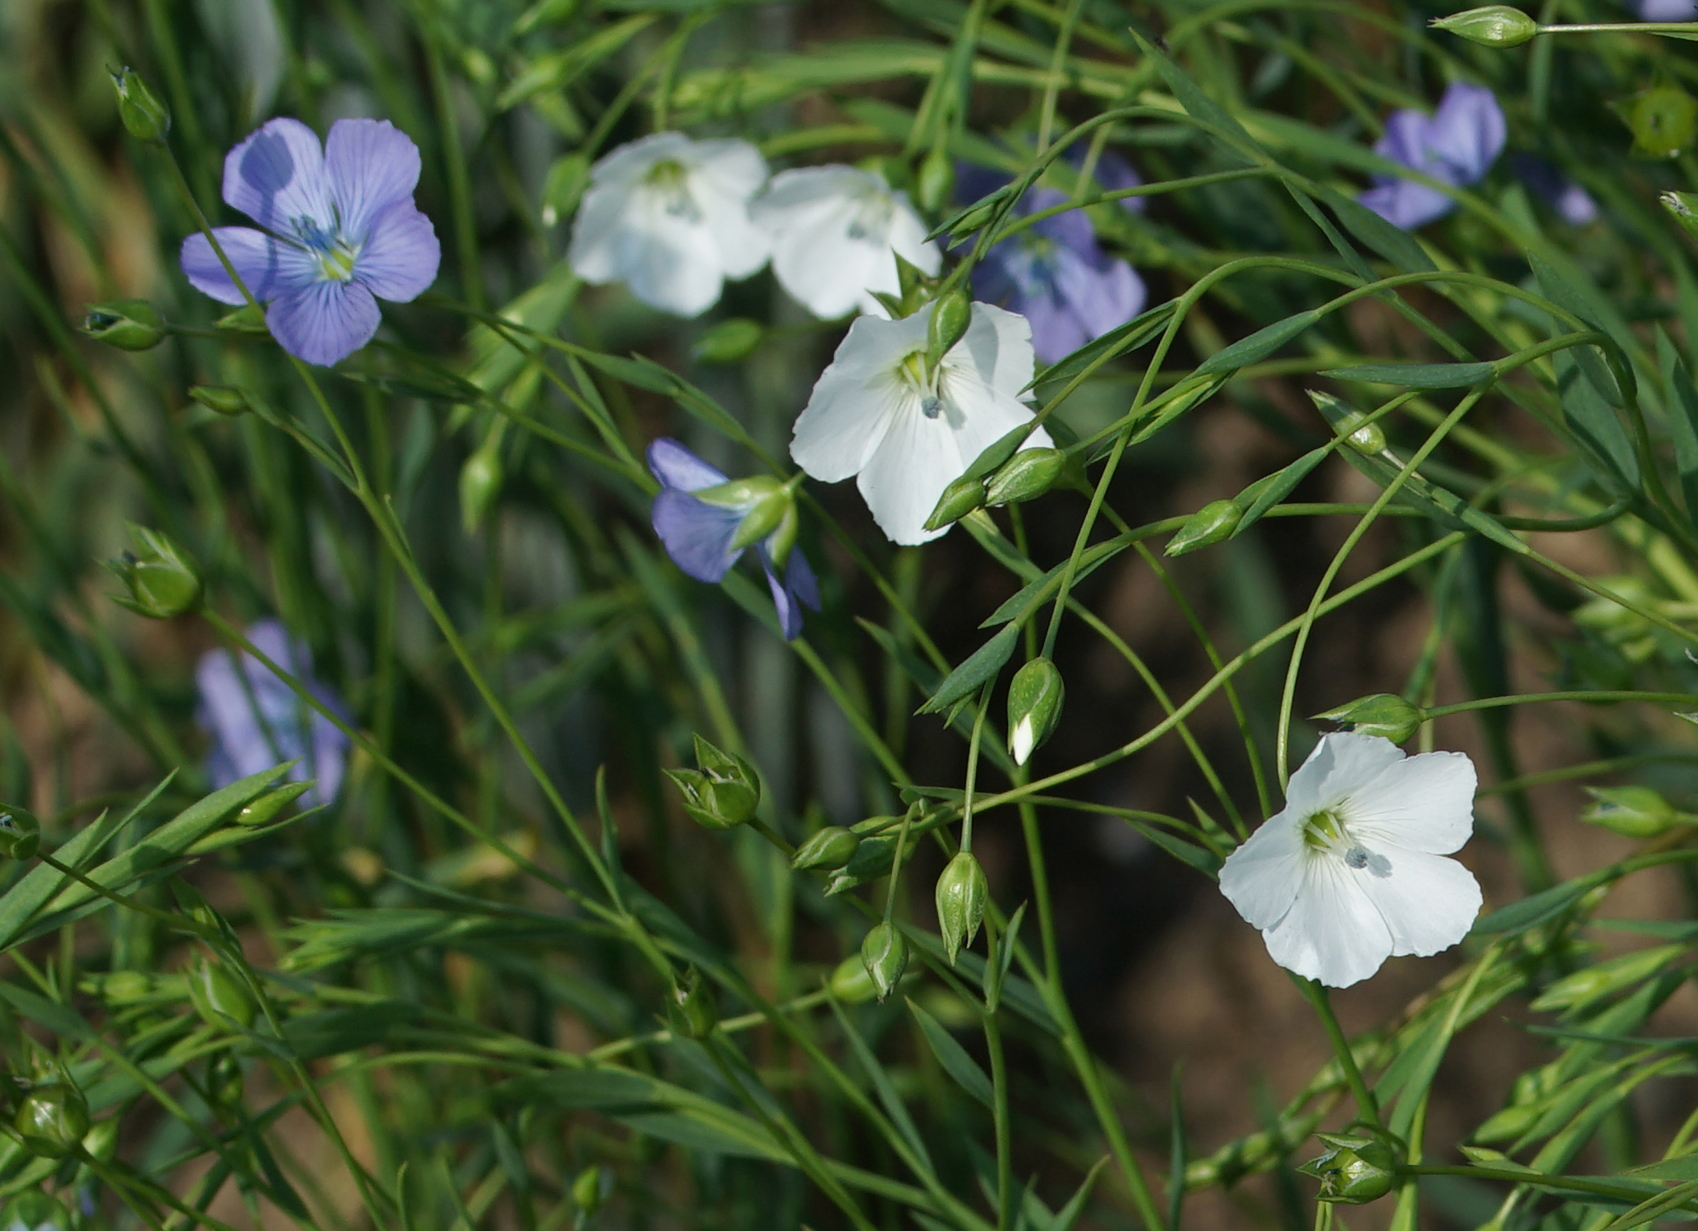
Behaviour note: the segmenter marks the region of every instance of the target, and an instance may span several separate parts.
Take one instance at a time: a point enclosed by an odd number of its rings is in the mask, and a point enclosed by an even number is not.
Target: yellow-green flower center
[[[1329,850],[1345,841],[1347,837],[1342,818],[1335,811],[1324,809],[1311,815],[1306,821],[1304,827],[1304,839],[1308,847],[1315,850]]]
[[[899,362],[897,372],[899,379],[921,398],[921,411],[929,418],[936,418],[942,410],[944,405],[939,390],[939,371],[929,370],[924,349],[918,349],[908,353]]]
[[[662,198],[667,213],[691,222],[701,221],[702,214],[689,189],[688,170],[682,163],[673,159],[664,159],[655,163],[649,170],[645,178],[646,185],[657,192]]]

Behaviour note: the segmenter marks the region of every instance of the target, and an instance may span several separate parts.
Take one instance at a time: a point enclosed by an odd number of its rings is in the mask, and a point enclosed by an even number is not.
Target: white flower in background
[[[974,303],[967,331],[930,374],[925,371],[927,326],[934,304],[898,321],[863,315],[853,322],[795,425],[790,455],[811,477],[832,483],[858,475],[857,485],[881,530],[897,544],[912,545],[932,540],[947,531],[923,528],[943,491],[985,448],[1034,415],[1022,395],[1035,370],[1030,327],[1025,318],[990,305]],[[1027,447],[1050,446],[1048,434],[1039,427],[1026,442]]]
[[[1468,756],[1450,751],[1407,756],[1386,738],[1350,733],[1330,733],[1290,779],[1285,809],[1267,821],[1227,859],[1220,873],[1220,889],[1246,921],[1261,930],[1270,955],[1283,967],[1332,987],[1346,987],[1370,976],[1391,956],[1435,954],[1458,943],[1470,929],[1483,901],[1473,874],[1447,855],[1461,848],[1472,832],[1476,772]]]
[[[591,167],[591,182],[575,220],[568,256],[572,271],[589,283],[625,282],[637,298],[650,305],[686,317],[696,316],[719,300],[724,279],[749,277],[767,261],[771,242],[749,217],[749,204],[768,179],[766,162],[755,146],[738,139],[694,141],[680,133],[666,132],[639,139],[614,150]]]
[[[899,292],[896,253],[928,274],[936,274],[942,261],[939,249],[925,240],[926,228],[903,192],[893,191],[882,175],[841,164],[780,172],[752,207],[752,217],[772,236],[774,273],[783,288],[818,317],[831,320],[855,310],[884,314],[872,291]]]

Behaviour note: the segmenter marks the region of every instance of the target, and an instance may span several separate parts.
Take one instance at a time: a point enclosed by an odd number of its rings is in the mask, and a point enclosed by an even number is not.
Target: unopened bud
[[[551,227],[574,213],[590,179],[590,161],[583,153],[562,156],[552,165],[544,181],[540,218],[543,225]]]
[[[1045,656],[1029,660],[1017,671],[1010,684],[1007,701],[1010,752],[1017,765],[1024,765],[1034,751],[1046,742],[1059,723],[1065,692],[1064,681],[1054,662]]]
[[[1234,501],[1223,499],[1206,504],[1183,523],[1164,549],[1166,556],[1175,557],[1226,540],[1235,533],[1242,518],[1242,511]]]
[[[1655,790],[1641,785],[1611,788],[1586,788],[1595,801],[1581,813],[1581,820],[1631,838],[1645,839],[1657,836],[1682,823],[1693,825],[1698,819],[1679,812]]]
[[[269,328],[266,322],[266,309],[262,304],[251,303],[243,305],[220,317],[215,323],[216,328],[223,331],[246,334],[263,335],[269,334]]]
[[[33,813],[10,804],[0,802],[0,858],[16,859],[20,860],[32,858],[38,852],[40,840],[40,823]]]
[[[906,966],[908,954],[906,942],[898,929],[890,923],[880,922],[869,931],[861,946],[861,958],[867,973],[873,983],[879,1002],[885,1000],[900,980]]]
[[[685,812],[699,824],[711,829],[728,829],[744,823],[754,816],[761,794],[760,781],[752,766],[741,757],[722,751],[698,735],[694,738],[698,770],[664,770],[683,793]]]
[[[1458,35],[1483,45],[1498,47],[1516,47],[1538,35],[1540,27],[1535,20],[1520,10],[1504,5],[1489,5],[1449,16],[1431,19],[1430,25],[1434,28]]]
[[[1533,1010],[1543,1012],[1583,1008],[1602,998],[1640,983],[1686,952],[1685,945],[1673,944],[1640,950],[1616,957],[1572,973],[1554,982],[1531,1003]]]
[[[776,534],[789,523],[786,547],[793,545],[795,532],[794,502],[792,488],[781,486],[752,505],[739,524],[731,542],[732,549],[745,548]]]
[[[848,829],[838,826],[827,826],[814,834],[799,847],[792,856],[791,865],[793,869],[836,869],[846,865],[859,847],[859,838]]]
[[[170,115],[167,109],[153,94],[139,75],[127,67],[110,74],[117,97],[120,118],[127,131],[137,139],[153,143],[162,143],[170,127]]]
[[[1690,147],[1698,133],[1698,101],[1678,86],[1666,85],[1644,91],[1631,100],[1626,107],[1626,121],[1635,138],[1633,153],[1649,158],[1674,158]]]
[[[312,789],[314,783],[310,781],[290,783],[267,792],[238,810],[233,819],[236,824],[251,827],[258,827],[268,824],[284,809]]]
[[[613,1177],[608,1169],[597,1164],[591,1164],[578,1173],[571,1184],[571,1193],[573,1204],[582,1217],[592,1215],[602,1206],[612,1189]]]
[[[1067,461],[1066,452],[1054,447],[1035,447],[1021,450],[992,475],[986,486],[985,503],[991,507],[1031,500],[1049,491],[1062,474]]]
[[[1503,1108],[1486,1119],[1470,1136],[1470,1141],[1486,1143],[1509,1141],[1520,1137],[1540,1119],[1546,1109],[1533,1105],[1520,1105]]]
[[[0,1226],[9,1231],[68,1231],[72,1224],[69,1210],[62,1202],[37,1188],[15,1196],[0,1209]],[[114,1119],[101,1123],[115,1123]]]
[[[1388,1143],[1378,1138],[1317,1133],[1320,1140],[1330,1147],[1328,1153],[1301,1166],[1297,1169],[1321,1180],[1321,1189],[1317,1199],[1326,1202],[1362,1204],[1384,1197],[1396,1182],[1396,1156]]]
[[[949,484],[944,490],[924,526],[925,530],[937,530],[949,525],[984,505],[986,498],[986,486],[983,480],[969,475],[964,475]]]
[[[221,415],[233,417],[246,413],[251,409],[251,405],[243,390],[230,386],[193,386],[188,391],[188,396],[196,402]]]
[[[675,979],[669,991],[666,1008],[669,1025],[673,1032],[683,1037],[699,1040],[708,1036],[719,1022],[711,987],[707,985],[696,968],[692,966]]]
[[[14,1130],[25,1148],[39,1157],[57,1159],[66,1157],[79,1147],[90,1126],[87,1103],[82,1093],[67,1080],[55,1080],[34,1084],[21,1100],[13,1121]]]
[[[1357,412],[1352,412],[1338,425],[1338,429],[1347,444],[1361,454],[1368,456],[1377,455],[1386,448],[1386,439],[1383,429],[1375,422],[1369,421],[1367,417]]]
[[[208,1095],[214,1106],[229,1109],[239,1108],[242,1103],[245,1083],[242,1063],[239,1057],[228,1048],[217,1053],[209,1063],[206,1080]]]
[[[982,923],[988,897],[988,885],[981,865],[969,851],[961,851],[954,856],[939,877],[935,889],[935,904],[948,959],[953,966],[962,944],[971,945]]]
[[[1395,744],[1401,744],[1408,740],[1426,719],[1424,710],[1398,695],[1382,693],[1363,697],[1330,711],[1314,716],[1318,720],[1327,721],[1347,727],[1356,733],[1384,738]]]
[[[117,348],[129,351],[143,351],[158,345],[166,334],[157,309],[148,301],[140,299],[118,299],[88,306],[80,331],[86,336]]]
[[[187,987],[190,1001],[203,1020],[216,1027],[228,1029],[233,1025],[244,1031],[251,1027],[257,1015],[257,1006],[243,982],[221,964],[202,959],[191,967],[187,975]]]
[[[845,1003],[862,1003],[874,999],[878,992],[865,963],[859,955],[846,958],[834,968],[826,982],[828,990],[833,997]]]
[[[93,1123],[81,1142],[83,1151],[102,1162],[109,1161],[115,1155],[118,1135],[119,1122],[117,1116]]]
[[[915,182],[917,200],[923,210],[934,214],[943,208],[953,194],[955,179],[953,163],[947,151],[940,145],[933,148],[922,161]]]
[[[967,331],[971,322],[972,302],[968,291],[958,287],[937,299],[927,323],[927,338],[926,359],[928,371],[934,371],[953,347],[960,341]]]
[[[765,328],[758,322],[748,318],[733,318],[716,323],[703,332],[691,347],[691,357],[700,363],[729,365],[741,362],[754,352],[765,338]]]
[[[500,432],[492,432],[485,442],[470,454],[462,465],[459,477],[459,496],[463,530],[468,535],[474,534],[482,523],[489,509],[500,494],[504,478],[500,452]]]
[[[198,573],[173,541],[162,533],[131,524],[129,528],[135,549],[107,563],[107,567],[123,582],[129,592],[128,596],[113,595],[114,601],[138,614],[152,618],[168,618],[183,614],[199,606],[203,592]]]

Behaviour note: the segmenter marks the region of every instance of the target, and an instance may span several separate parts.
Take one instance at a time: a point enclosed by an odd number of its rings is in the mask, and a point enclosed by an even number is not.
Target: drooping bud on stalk
[[[854,855],[860,843],[859,837],[847,829],[839,826],[827,826],[815,833],[796,850],[791,859],[793,869],[835,869],[845,866]]]
[[[13,1121],[14,1130],[25,1148],[39,1157],[57,1159],[66,1157],[78,1148],[89,1129],[90,1121],[87,1103],[82,1093],[67,1078],[34,1084],[21,1100]]]
[[[243,390],[230,386],[193,386],[188,391],[188,396],[196,402],[221,415],[233,417],[246,413],[251,409],[251,405]]]
[[[684,797],[683,805],[687,814],[699,824],[711,829],[728,829],[744,823],[753,817],[760,799],[761,789],[758,775],[744,758],[724,752],[698,735],[694,737],[698,770],[670,769],[662,771],[678,785]]]
[[[138,614],[152,618],[168,618],[183,614],[199,606],[203,592],[198,573],[174,542],[162,533],[131,524],[129,528],[135,549],[106,564],[130,591],[128,596],[113,596],[114,600]]]
[[[1035,447],[1021,450],[1008,462],[992,475],[985,487],[985,505],[998,506],[1030,500],[1049,491],[1062,474],[1068,457],[1061,449],[1050,447]]]
[[[39,850],[40,834],[40,821],[29,811],[11,804],[0,802],[0,858],[27,859],[34,857]]]
[[[1521,10],[1505,5],[1490,5],[1431,20],[1431,27],[1461,36],[1482,45],[1507,48],[1518,46],[1534,38],[1539,32],[1539,23]]]
[[[920,165],[915,183],[917,200],[923,209],[931,213],[941,210],[950,199],[954,191],[955,177],[953,163],[946,149],[940,145],[934,147],[926,156]]]
[[[1384,1197],[1396,1182],[1396,1157],[1390,1145],[1379,1138],[1316,1133],[1317,1137],[1330,1148],[1327,1154],[1300,1166],[1298,1170],[1321,1180],[1321,1189],[1317,1199],[1326,1202],[1362,1204]]]
[[[1064,681],[1053,661],[1046,657],[1037,657],[1024,664],[1011,680],[1008,696],[1009,750],[1017,765],[1024,765],[1033,751],[1046,742],[1059,723],[1065,692]]]
[[[1224,541],[1233,535],[1242,519],[1242,511],[1234,501],[1223,499],[1210,502],[1193,514],[1179,529],[1163,550],[1167,556],[1176,557]]]
[[[262,826],[269,823],[285,808],[313,788],[314,781],[290,782],[267,792],[238,810],[233,819],[237,824],[252,827]]]
[[[898,929],[890,923],[880,922],[869,931],[861,946],[861,959],[874,986],[879,1002],[885,1000],[900,980],[905,969],[908,955],[906,942]]]
[[[1363,697],[1314,717],[1319,720],[1332,722],[1349,728],[1356,733],[1385,738],[1398,745],[1407,741],[1427,718],[1424,710],[1396,694],[1381,693]]]
[[[158,345],[165,335],[162,319],[157,310],[149,301],[140,299],[117,299],[89,305],[80,332],[93,339],[126,351],[143,351]]]
[[[983,506],[986,500],[986,485],[982,479],[968,475],[964,475],[949,484],[944,490],[923,527],[928,531],[941,529]]]
[[[1698,100],[1676,85],[1665,85],[1646,90],[1632,99],[1625,109],[1625,119],[1635,139],[1633,152],[1647,158],[1675,158],[1690,147],[1698,133]]]
[[[738,317],[719,322],[706,329],[690,348],[691,357],[700,363],[729,365],[741,362],[751,355],[765,338],[765,328],[753,319]]]
[[[718,1014],[711,987],[702,979],[699,972],[694,966],[689,966],[681,976],[675,978],[669,991],[666,1008],[667,1017],[671,1030],[680,1036],[698,1040],[707,1037],[718,1023]]]
[[[127,131],[137,139],[153,143],[162,143],[171,126],[169,110],[156,98],[139,75],[126,66],[118,71],[110,74],[117,97],[120,118]]]
[[[952,859],[938,879],[935,889],[935,903],[948,959],[953,966],[962,944],[971,945],[982,923],[988,897],[988,885],[981,865],[969,851],[960,851]]]
[[[241,980],[220,964],[201,959],[187,973],[187,986],[189,997],[197,1012],[207,1024],[224,1029],[234,1026],[245,1032],[253,1025],[258,1012],[257,1005]]]

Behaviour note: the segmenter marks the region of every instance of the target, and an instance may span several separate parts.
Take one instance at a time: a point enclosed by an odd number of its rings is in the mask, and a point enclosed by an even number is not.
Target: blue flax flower
[[[1679,22],[1690,21],[1698,17],[1698,4],[1691,0],[1636,0],[1632,7],[1636,9],[1641,21],[1650,22]]]
[[[331,365],[369,342],[381,320],[376,299],[410,302],[436,280],[441,249],[431,222],[412,202],[422,164],[414,141],[385,121],[346,119],[335,122],[323,149],[314,131],[296,119],[274,118],[233,148],[225,159],[222,198],[265,228],[215,227],[218,244],[255,300],[268,304],[266,323],[283,350],[312,364]],[[247,302],[204,235],[194,233],[182,244],[181,266],[192,285],[229,305]]]
[[[1507,125],[1502,111],[1490,89],[1457,81],[1449,87],[1432,117],[1408,108],[1395,111],[1387,120],[1384,136],[1374,145],[1375,153],[1458,188],[1479,183],[1498,156],[1506,139]],[[1434,187],[1394,176],[1375,175],[1376,186],[1361,194],[1359,201],[1401,229],[1412,230],[1450,213],[1456,204],[1450,196]]]
[[[1599,212],[1598,204],[1585,189],[1564,174],[1556,165],[1537,155],[1524,152],[1515,152],[1510,157],[1510,164],[1515,174],[1535,196],[1544,201],[1559,217],[1572,226],[1583,226],[1595,220]]]
[[[663,486],[652,507],[652,524],[669,556],[689,576],[708,583],[718,584],[746,550],[732,543],[744,521],[764,498],[785,500],[784,521],[755,545],[777,610],[781,631],[788,641],[800,635],[803,607],[821,609],[816,577],[801,552],[781,540],[794,540],[794,514],[788,503],[788,494],[777,488],[773,492],[709,491],[729,485],[728,477],[672,438],[659,438],[647,450],[650,470]],[[778,574],[778,567],[785,568],[782,582]],[[707,493],[706,500],[694,493]]]
[[[213,740],[206,767],[215,789],[288,760],[300,759],[288,774],[288,781],[316,781],[303,798],[305,807],[329,803],[338,793],[351,740],[327,718],[306,705],[284,680],[251,655],[243,652],[239,668],[229,652],[221,649],[204,654],[195,669],[199,702],[196,719]],[[299,682],[306,691],[347,722],[347,708],[331,687],[312,677],[310,652],[290,636],[279,621],[265,618],[247,629],[247,636],[255,648]]]
[[[1076,208],[1041,220],[990,247],[972,271],[974,298],[1018,312],[1030,321],[1034,353],[1042,363],[1051,364],[1138,315],[1144,305],[1147,289],[1127,261],[1109,256],[1100,245],[1085,211]],[[1106,191],[1139,185],[1139,177],[1125,161],[1105,152],[1095,168],[1095,177]],[[977,200],[1006,182],[994,172],[969,166],[959,178],[964,200]],[[1024,217],[1068,201],[1066,193],[1041,186],[1026,191],[1014,211]],[[1120,203],[1130,211],[1142,210],[1142,198],[1127,198]]]

